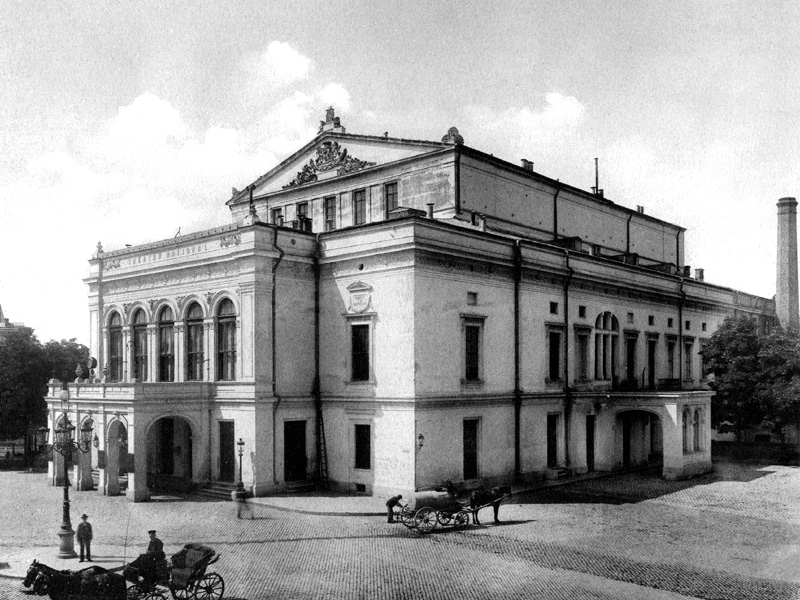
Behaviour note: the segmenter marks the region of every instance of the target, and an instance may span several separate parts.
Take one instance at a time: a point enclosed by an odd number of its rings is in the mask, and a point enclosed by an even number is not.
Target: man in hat
[[[136,562],[141,569],[147,588],[150,589],[154,587],[157,581],[158,565],[165,560],[165,555],[163,551],[163,542],[156,537],[156,530],[148,530],[150,541],[146,553],[140,556]]]
[[[163,551],[163,542],[156,537],[156,530],[149,530],[148,533],[150,537],[150,542],[148,546],[147,553],[153,560],[153,561],[157,563],[165,559],[165,555]]]
[[[92,526],[88,521],[88,515],[84,514],[81,517],[82,520],[77,527],[77,538],[79,542],[80,550],[80,562],[84,562],[84,555],[87,562],[92,562],[91,555]]]

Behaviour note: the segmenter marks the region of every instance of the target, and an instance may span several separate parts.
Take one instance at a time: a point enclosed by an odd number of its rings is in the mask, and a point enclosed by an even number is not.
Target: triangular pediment
[[[257,196],[305,186],[396,161],[442,149],[446,144],[435,142],[402,139],[385,136],[365,136],[330,131],[322,133],[253,183],[253,195]],[[228,204],[246,200],[247,192],[234,190],[234,194]]]

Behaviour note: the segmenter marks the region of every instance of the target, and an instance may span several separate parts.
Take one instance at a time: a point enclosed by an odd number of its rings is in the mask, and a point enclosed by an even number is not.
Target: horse
[[[498,516],[500,504],[505,497],[511,494],[511,489],[508,484],[503,486],[495,487],[490,490],[480,489],[473,491],[470,496],[470,506],[472,510],[473,518],[473,523],[480,525],[478,515],[479,509],[491,504],[494,511],[494,522],[499,523],[500,521]]]
[[[82,599],[103,600],[125,600],[127,596],[127,587],[123,577],[98,566],[94,566],[75,572],[68,570],[60,571],[34,560],[27,572],[23,585],[26,587],[33,586],[33,591],[38,594],[48,594],[51,600],[66,600],[76,596]]]

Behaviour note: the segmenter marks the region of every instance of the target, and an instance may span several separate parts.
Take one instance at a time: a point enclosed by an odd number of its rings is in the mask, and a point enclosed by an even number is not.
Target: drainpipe
[[[626,228],[626,254],[630,254],[630,224],[632,219],[633,213],[630,213],[627,221]]]
[[[678,307],[679,321],[678,326],[679,332],[678,337],[679,353],[678,351],[679,361],[679,389],[683,391],[683,375],[684,377],[683,368],[684,362],[683,355],[684,351],[683,336],[683,307],[685,302],[686,294],[683,290],[685,279],[681,276],[680,283],[679,292],[681,296],[678,303]]]
[[[553,222],[554,232],[553,230],[554,239],[558,239],[558,209],[557,200],[560,192],[561,186],[560,180],[557,180],[557,185],[555,193],[553,199]]]
[[[520,292],[522,272],[522,266],[521,239],[516,239],[514,247],[514,265],[513,269],[514,285],[514,479],[515,483],[519,483],[521,478],[521,437],[520,432],[521,410],[520,363]]]
[[[273,224],[274,233],[273,244],[274,248],[278,250],[279,255],[272,268],[271,313],[271,336],[272,372],[272,395],[276,400],[273,405],[272,437],[273,441],[273,481],[276,485],[278,481],[276,469],[276,456],[277,452],[276,429],[276,414],[281,402],[281,398],[277,393],[277,370],[276,357],[277,353],[276,344],[276,293],[277,269],[284,256],[284,251],[277,245],[278,237],[278,227]]]
[[[317,479],[320,483],[322,474],[322,443],[320,434],[322,430],[322,412],[321,395],[320,372],[320,263],[321,251],[320,238],[321,232],[318,232],[315,237],[314,270],[314,316],[314,370],[313,393],[316,411],[317,425],[316,446],[317,468]]]
[[[569,385],[569,288],[574,272],[570,265],[570,255],[568,250],[564,250],[564,254],[568,273],[564,286],[564,325],[565,329],[564,382],[565,422],[565,462],[568,469],[571,463],[570,453],[571,413],[572,404],[571,391]]]

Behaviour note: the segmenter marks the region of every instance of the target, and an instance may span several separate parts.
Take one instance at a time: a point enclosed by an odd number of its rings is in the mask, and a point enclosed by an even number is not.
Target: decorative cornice
[[[291,182],[283,186],[283,190],[316,181],[319,173],[335,170],[338,175],[344,175],[376,164],[377,163],[360,160],[348,155],[347,150],[339,146],[338,141],[325,141],[316,150],[317,156],[316,160],[312,158],[302,168]]]

